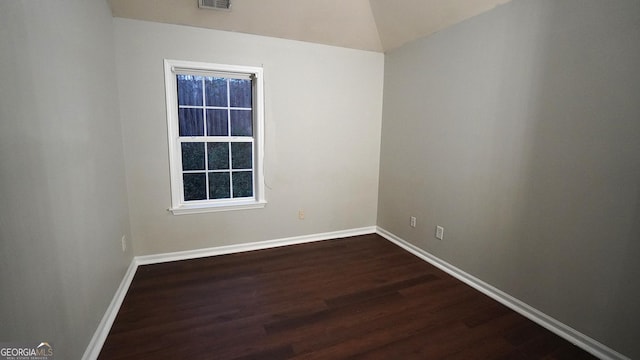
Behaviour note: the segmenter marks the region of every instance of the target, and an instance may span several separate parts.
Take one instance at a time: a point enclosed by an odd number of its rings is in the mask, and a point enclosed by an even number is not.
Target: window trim
[[[264,208],[266,204],[264,178],[264,104],[263,69],[259,67],[220,64],[177,60],[164,59],[165,89],[170,172],[171,206],[168,210],[175,215],[249,209]],[[253,136],[254,146],[254,197],[247,199],[224,199],[201,201],[187,203],[182,200],[183,185],[180,156],[178,115],[176,74],[183,71],[196,73],[201,72],[207,73],[211,72],[235,74],[246,74],[253,77],[255,83],[253,101],[254,132]]]

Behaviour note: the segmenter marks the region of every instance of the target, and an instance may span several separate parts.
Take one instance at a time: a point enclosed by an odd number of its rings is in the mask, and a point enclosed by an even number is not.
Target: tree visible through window
[[[261,134],[261,110],[258,105],[258,73],[255,69],[248,72],[234,72],[210,70],[204,71],[200,68],[179,68],[168,61],[165,68],[171,78],[167,80],[167,94],[168,108],[174,116],[169,118],[170,137],[173,136],[174,153],[172,168],[172,186],[178,188],[179,194],[172,188],[174,195],[174,208],[187,208],[191,205],[196,205],[198,209],[208,206],[235,205],[234,201],[264,202],[257,185],[261,185],[261,173],[257,172],[256,164],[261,147],[260,138],[255,136],[258,129]],[[170,96],[170,91],[174,91],[174,96]],[[169,101],[173,102],[173,106],[169,106]]]

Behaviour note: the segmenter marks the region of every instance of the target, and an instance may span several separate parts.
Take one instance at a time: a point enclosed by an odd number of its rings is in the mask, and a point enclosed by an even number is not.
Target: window
[[[165,76],[171,181],[172,205],[170,210],[175,214],[254,208],[265,205],[262,162],[263,150],[263,93],[262,68],[165,60]]]

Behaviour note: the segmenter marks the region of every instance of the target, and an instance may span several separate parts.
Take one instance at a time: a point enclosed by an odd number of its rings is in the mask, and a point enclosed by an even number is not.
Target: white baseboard
[[[98,326],[89,344],[82,357],[82,360],[92,360],[97,358],[107,337],[113,323],[125,297],[137,269],[137,265],[134,258],[130,264],[118,288]]]
[[[299,236],[256,242],[201,249],[134,257],[124,277],[95,332],[81,360],[92,360],[97,359],[135,274],[138,266],[143,265],[221,255],[299,244],[376,233],[377,226],[367,227]]]
[[[198,258],[250,251],[312,242],[376,233],[376,226],[329,232],[278,239],[239,244],[208,248],[168,253],[140,256],[135,257],[137,265],[142,265]]]
[[[549,330],[595,356],[601,359],[614,360],[631,360],[629,358],[551,317],[487,283],[467,273],[460,269],[416,246],[402,239],[390,232],[378,226],[376,233],[422,259],[426,261],[497,301]]]

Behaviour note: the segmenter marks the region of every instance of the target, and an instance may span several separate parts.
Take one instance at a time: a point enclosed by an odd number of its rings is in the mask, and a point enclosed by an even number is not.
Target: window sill
[[[249,202],[239,202],[220,204],[213,205],[209,204],[203,205],[187,205],[179,207],[167,209],[174,215],[180,215],[204,213],[217,212],[241,210],[257,209],[266,207],[266,201],[251,201]]]

